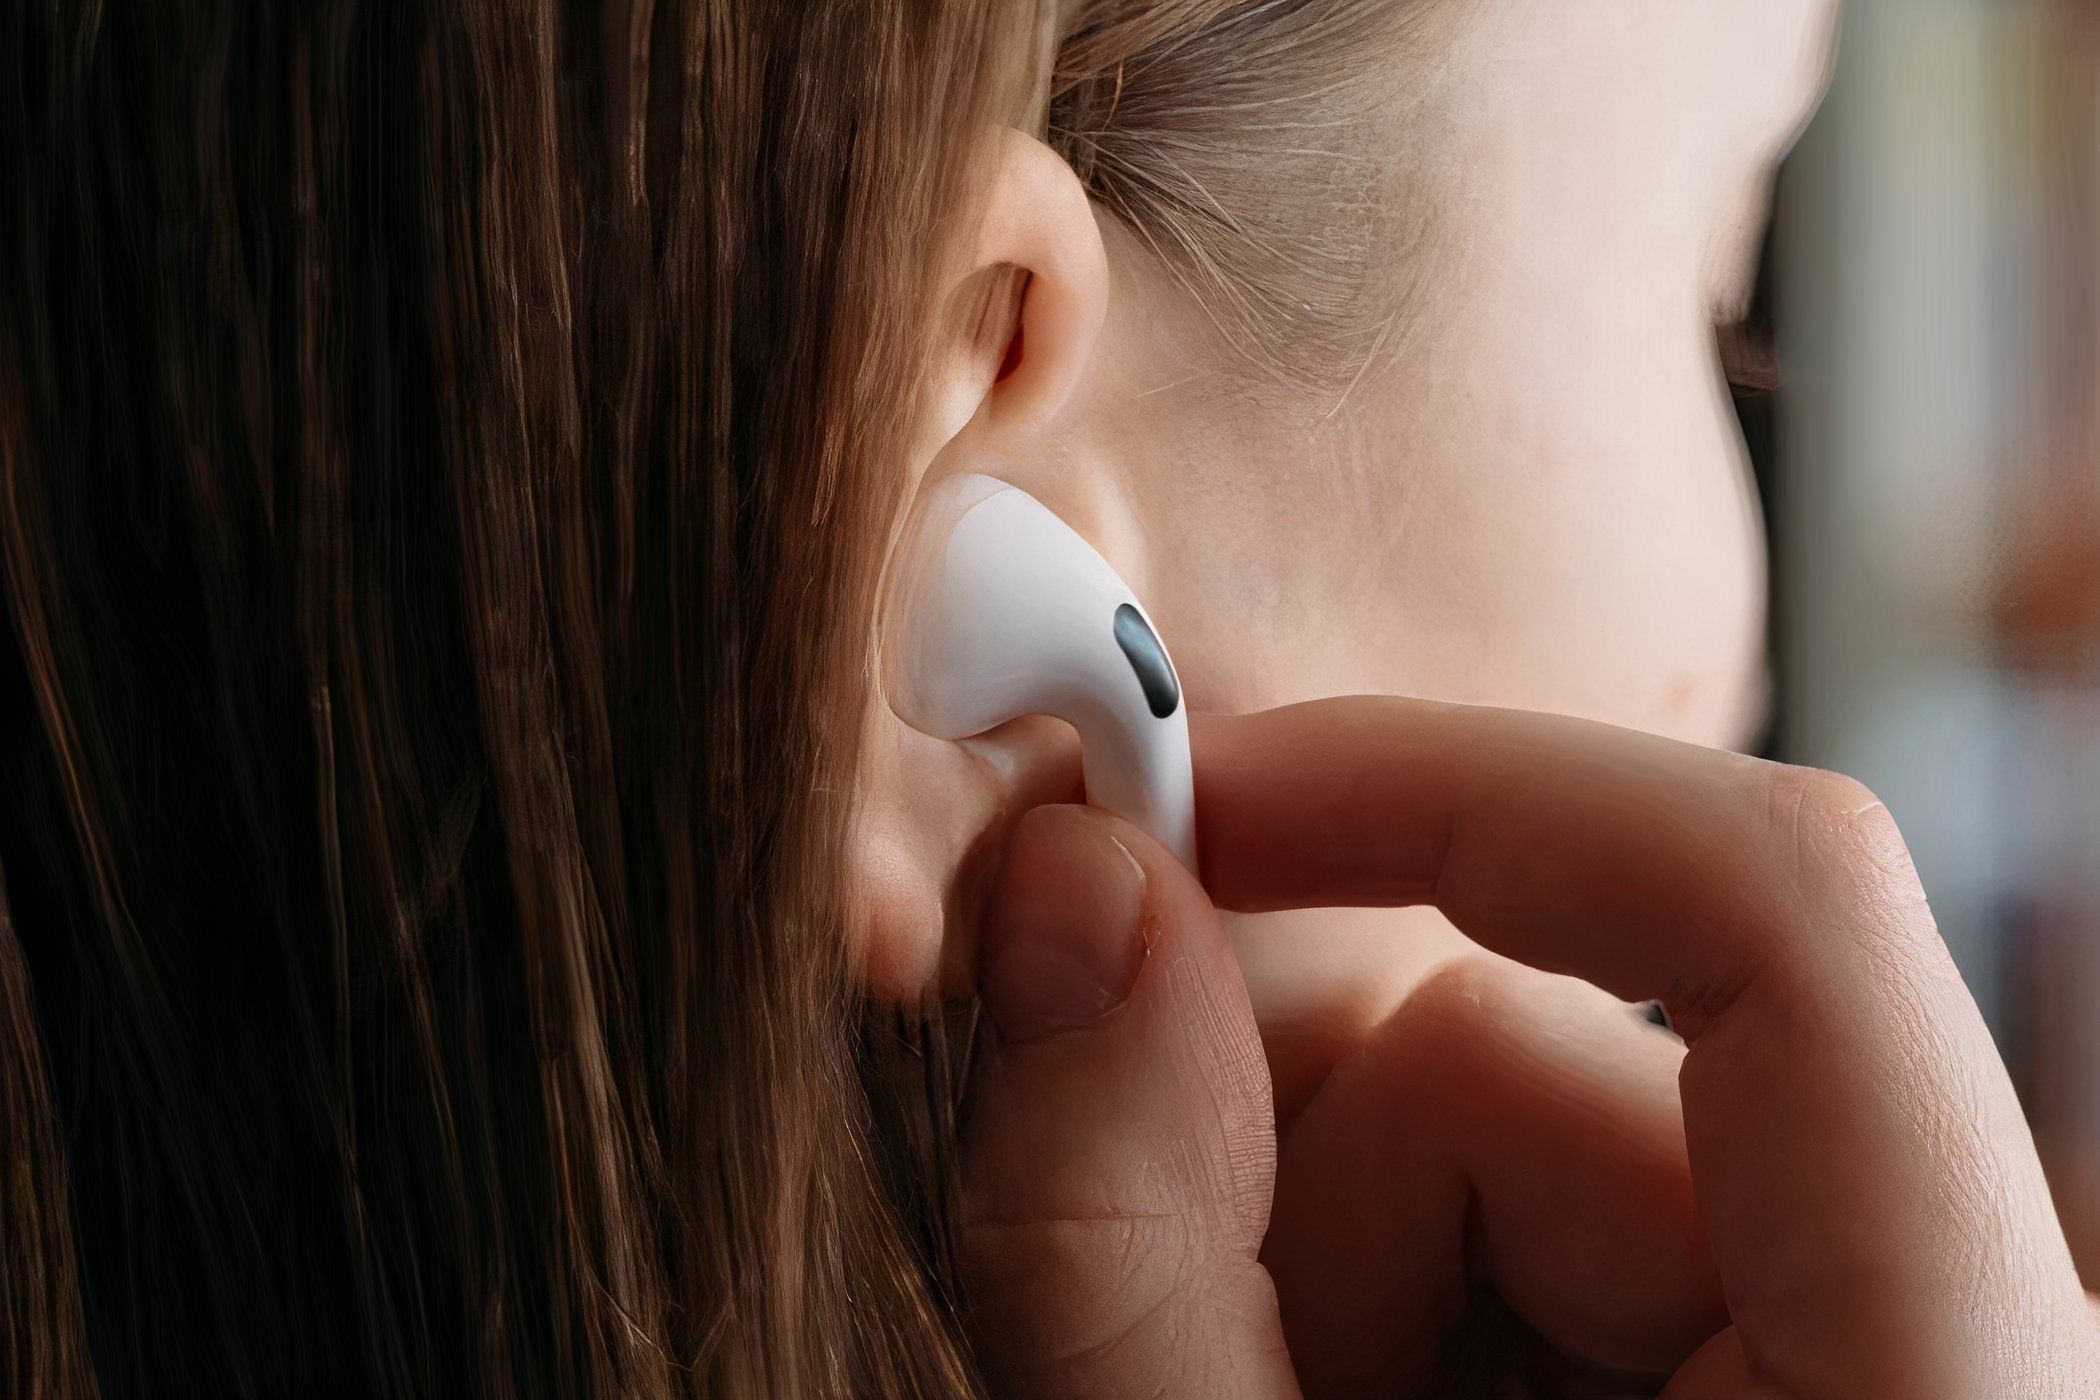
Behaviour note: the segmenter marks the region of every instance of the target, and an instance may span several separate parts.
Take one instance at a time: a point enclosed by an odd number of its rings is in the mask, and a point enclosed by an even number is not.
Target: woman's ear
[[[1075,172],[1047,146],[1009,128],[993,135],[978,229],[962,261],[950,270],[938,328],[931,391],[910,468],[911,492],[957,471],[984,471],[1007,478],[1053,451],[1048,432],[1094,355],[1108,300],[1108,267],[1097,217]],[[1077,799],[1081,790],[1076,738],[1062,722],[1034,715],[958,744],[911,731],[891,710],[878,686],[867,715],[847,875],[856,899],[852,930],[856,963],[870,992],[889,1001],[966,993],[975,986],[974,949],[978,906],[1014,821],[1033,805]]]
[[[929,428],[933,449],[923,466],[949,447],[980,416],[983,429],[1013,441],[1043,428],[1063,405],[1090,359],[1108,306],[1108,265],[1097,218],[1079,179],[1066,162],[1042,143],[1008,127],[996,132],[980,227],[964,265],[947,290],[946,345],[941,349]]]

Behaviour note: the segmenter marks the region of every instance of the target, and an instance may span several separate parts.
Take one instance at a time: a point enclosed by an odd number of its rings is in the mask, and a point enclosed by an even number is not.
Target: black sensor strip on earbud
[[[1178,707],[1180,696],[1178,680],[1162,646],[1142,614],[1128,603],[1119,606],[1114,616],[1114,635],[1138,679],[1152,714],[1161,719],[1171,716]]]

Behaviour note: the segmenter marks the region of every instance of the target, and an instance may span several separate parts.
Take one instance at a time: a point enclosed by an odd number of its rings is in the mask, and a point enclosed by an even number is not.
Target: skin
[[[1238,395],[1189,388],[1182,453],[1145,452],[1137,438],[1180,390],[1152,396],[1110,456],[1151,465],[1132,488],[1142,520],[1169,522],[1193,542],[1187,572],[1160,570],[1156,609],[1198,707],[1239,713],[1326,695],[1387,692],[1583,715],[1721,747],[1746,742],[1764,711],[1762,529],[1711,331],[1744,297],[1769,174],[1821,90],[1827,5],[1490,6],[1458,38],[1447,83],[1448,159],[1467,174],[1440,214],[1427,255],[1442,272],[1394,361],[1356,385],[1338,415],[1327,397],[1296,405],[1283,426],[1267,411],[1217,410]],[[1291,1101],[1436,964],[1472,951],[1434,916],[1357,915],[1231,920],[1265,1025],[1289,1052],[1277,1075]],[[1139,363],[1159,352],[1131,327]],[[1112,308],[1108,338],[1125,331]]]
[[[1019,825],[984,929],[984,1001],[995,1028],[966,1129],[962,1260],[997,1394],[1334,1395],[1510,1393],[1456,1389],[1436,1364],[1457,1320],[1424,1305],[1457,1262],[1438,1237],[1470,1233],[1472,1283],[1495,1290],[1560,1353],[1520,1394],[1660,1393],[1672,1397],[2089,1395],[2100,1392],[2100,1333],[2069,1257],[2016,1096],[1934,926],[1899,833],[1873,795],[1849,780],[1561,717],[1367,696],[1206,722],[1195,738],[1205,887],[1127,822],[1080,807],[1041,807]],[[1229,909],[1432,903],[1485,945],[1529,966],[1575,973],[1622,996],[1661,996],[1690,1046],[1675,1073],[1697,1220],[1643,1198],[1659,1177],[1608,1091],[1540,1105],[1505,1051],[1550,1044],[1586,1078],[1585,1032],[1553,1013],[1526,1027],[1527,1002],[1479,981],[1429,1016],[1397,1017],[1351,1066],[1357,1083],[1335,1101],[1323,1090],[1278,1147],[1253,1009],[1212,903]]]
[[[1094,543],[1148,602],[1197,714],[1206,892],[1141,837],[1111,822],[1121,861],[1076,837],[1077,753],[1066,727],[1038,716],[957,745],[913,733],[873,702],[853,853],[863,974],[881,996],[982,993],[997,1025],[968,1119],[971,1289],[1000,1393],[1353,1394],[1452,1389],[1467,1342],[1554,1392],[1603,1379],[1680,1394],[2093,1394],[2088,1316],[2003,1072],[1942,952],[1894,830],[1855,787],[1733,756],[1763,711],[1761,531],[1711,333],[1744,300],[1770,171],[1812,110],[1828,63],[1831,8],[1820,0],[1513,2],[1475,8],[1439,60],[1430,101],[1440,196],[1427,245],[1379,244],[1433,271],[1395,311],[1396,334],[1342,391],[1288,391],[1254,373],[1138,240],[1094,212],[1055,155],[1012,132],[998,137],[981,235],[952,270],[948,344],[911,468],[919,482],[983,471],[1027,488]],[[1423,71],[1396,71],[1391,108],[1360,138],[1393,154],[1392,220],[1421,184]],[[1391,702],[1388,708],[1275,708],[1342,694],[1401,694],[1606,721],[1613,730]],[[1064,969],[1094,967],[1079,1006],[1126,999],[1099,1027],[1043,1010]],[[1630,1016],[1621,998],[1665,997],[1694,1049]],[[1004,314],[1012,267],[1031,274],[1015,314]],[[1472,845],[1438,850],[1460,816]],[[1134,859],[1143,891],[1115,893]]]
[[[1288,391],[1247,366],[1165,267],[1110,218],[1075,214],[1070,172],[1018,160],[1011,138],[982,234],[956,278],[956,346],[913,469],[920,481],[980,470],[1023,485],[1093,541],[1146,601],[1174,655],[1192,712],[1240,713],[1332,694],[1389,693],[1571,713],[1723,747],[1746,742],[1764,711],[1762,531],[1712,333],[1747,297],[1770,172],[1812,110],[1827,68],[1832,10],[1826,0],[1616,1],[1584,7],[1528,0],[1468,8],[1435,55],[1391,62],[1389,95],[1349,149],[1385,166],[1366,296],[1389,300],[1396,329],[1370,364],[1340,367],[1331,389]],[[1026,723],[961,750],[904,731],[878,699],[871,708],[859,858],[869,979],[887,995],[969,991],[973,920],[1004,832],[1030,804],[1074,795],[1077,758],[1060,726]],[[1231,920],[1289,1107],[1432,970],[1475,949],[1433,913],[1360,912]],[[1008,337],[973,334],[988,270],[1005,263],[1030,270],[1020,370],[997,381]],[[1435,208],[1426,241],[1400,232],[1420,202]]]

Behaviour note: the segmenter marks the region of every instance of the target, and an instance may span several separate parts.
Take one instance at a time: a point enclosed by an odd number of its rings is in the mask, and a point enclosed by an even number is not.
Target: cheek
[[[1654,413],[1640,423],[1593,412],[1588,398],[1565,413],[1540,414],[1521,445],[1473,460],[1431,513],[1419,512],[1409,526],[1420,544],[1413,563],[1390,581],[1389,614],[1408,618],[1379,688],[1458,700],[1566,713],[1709,745],[1736,747],[1748,739],[1762,708],[1765,589],[1762,524],[1730,410],[1699,395],[1671,422]],[[1668,403],[1653,391],[1619,401]]]
[[[1581,615],[1564,618],[1572,636],[1583,638],[1589,657],[1568,659],[1586,703],[1600,718],[1694,742],[1731,748],[1747,741],[1763,714],[1766,587],[1763,523],[1732,415],[1724,409],[1594,465],[1597,509],[1567,511],[1561,520],[1587,534],[1560,543],[1577,564],[1562,575]]]

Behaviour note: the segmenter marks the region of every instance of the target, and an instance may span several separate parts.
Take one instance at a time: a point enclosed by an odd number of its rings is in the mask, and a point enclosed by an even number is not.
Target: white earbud
[[[1046,714],[1068,721],[1078,730],[1088,801],[1133,821],[1195,869],[1192,774],[1186,713],[1172,661],[1135,596],[1098,552],[1054,514],[1022,490],[988,476],[969,474],[947,478],[928,490],[890,568],[883,627],[885,681],[891,706],[909,726],[939,738],[965,739],[1027,714]]]

